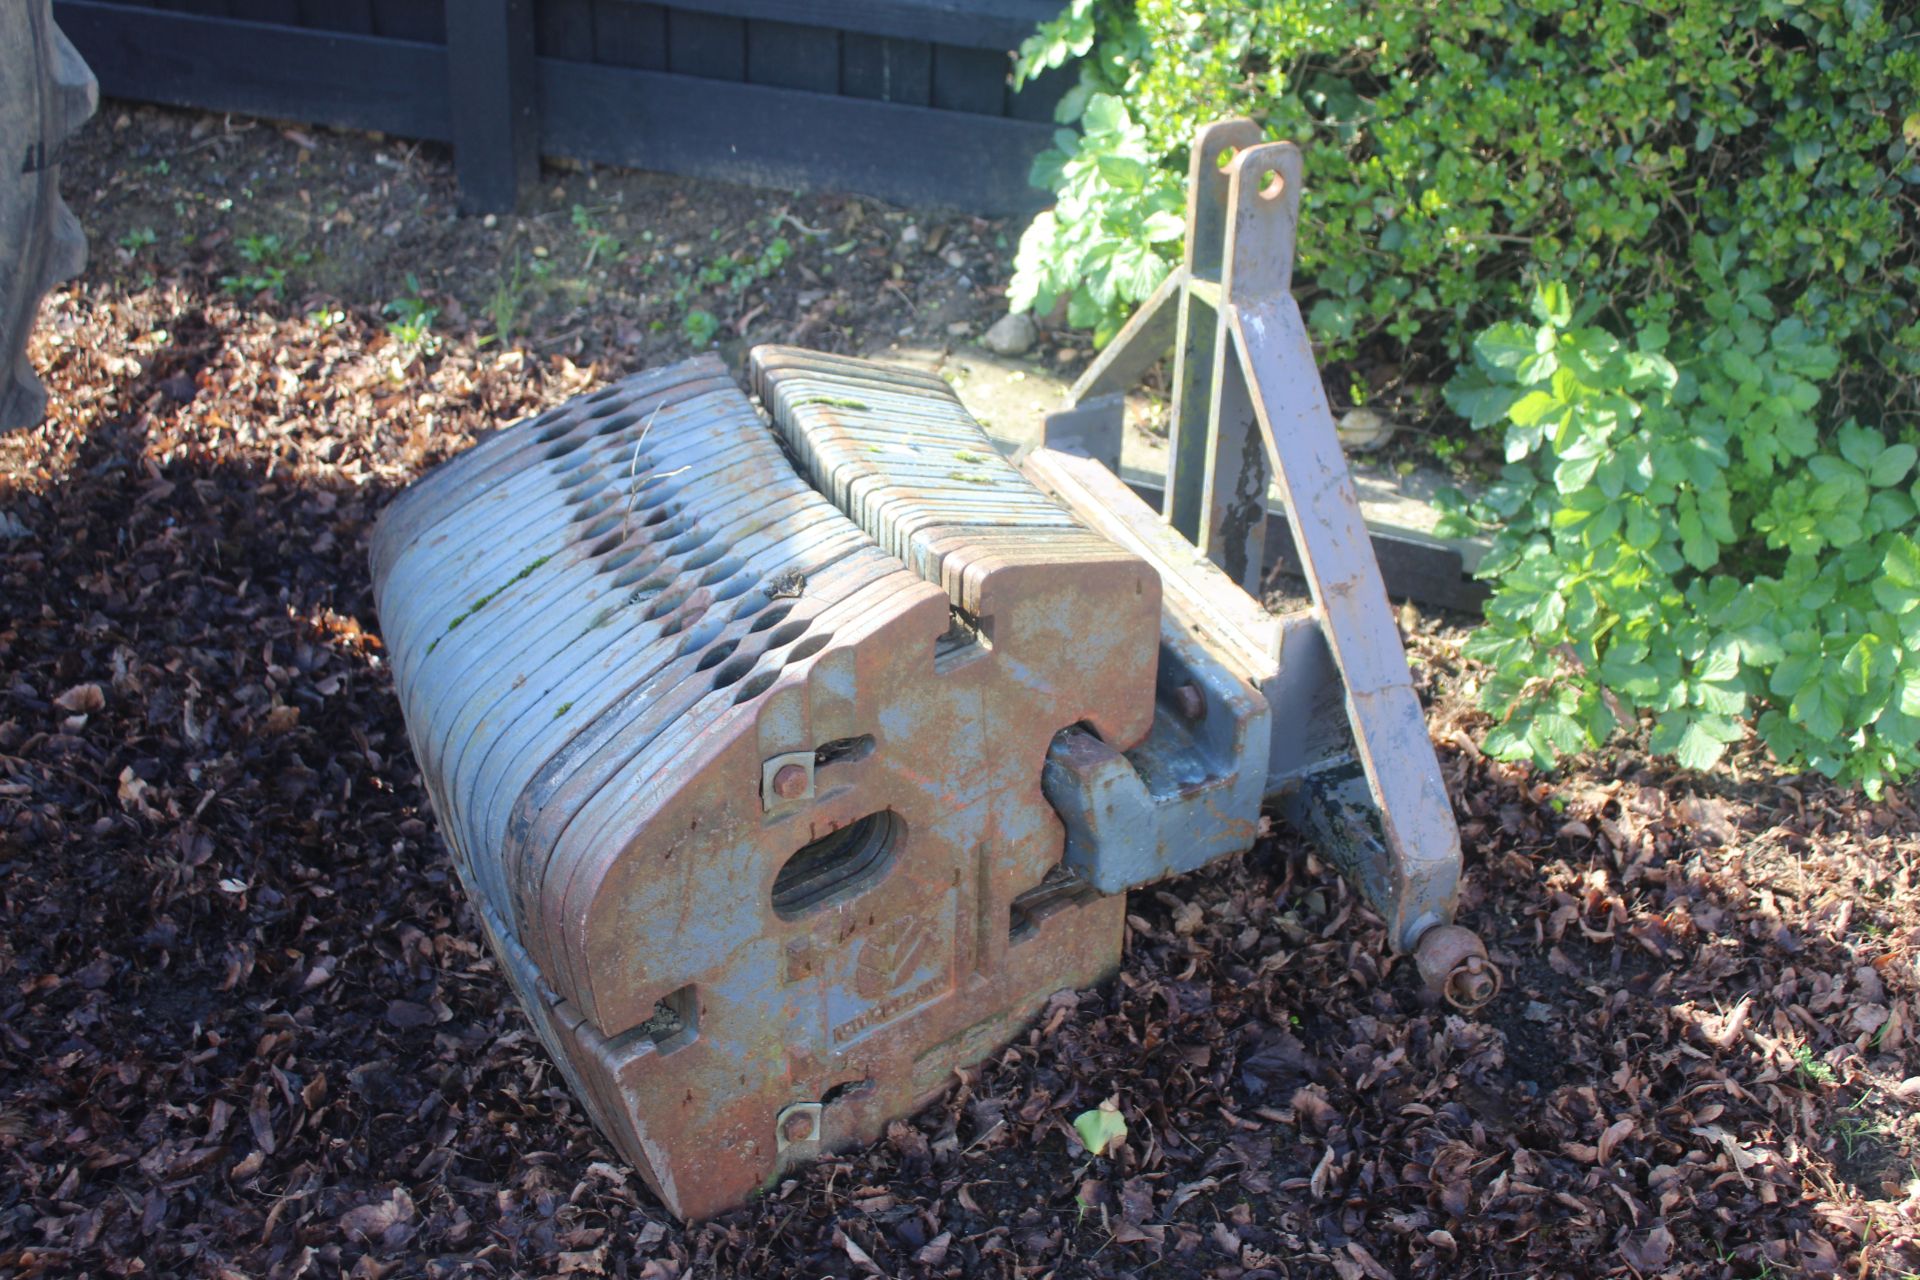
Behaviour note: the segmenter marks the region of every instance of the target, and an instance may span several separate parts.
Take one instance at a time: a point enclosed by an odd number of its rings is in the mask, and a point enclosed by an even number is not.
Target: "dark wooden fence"
[[[508,208],[534,178],[540,154],[786,188],[842,190],[993,214],[1029,211],[1042,197],[1026,183],[1031,160],[1048,143],[1060,74],[1011,94],[1008,53],[1064,0],[682,0],[666,5],[619,0],[55,0],[55,15],[111,96],[364,129],[453,144],[464,201],[476,210]]]

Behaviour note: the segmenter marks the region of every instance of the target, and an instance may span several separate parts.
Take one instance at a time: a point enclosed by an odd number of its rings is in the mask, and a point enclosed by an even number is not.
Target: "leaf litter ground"
[[[686,353],[684,334],[644,255],[584,246],[568,208],[592,198],[669,246],[720,233],[750,247],[776,215],[811,229],[783,269],[742,289],[706,294],[731,343],[782,339],[847,350],[859,331],[979,325],[995,308],[1009,228],[841,199],[785,197],[636,175],[561,173],[526,218],[455,221],[445,158],[367,138],[112,106],[72,154],[67,181],[96,245],[94,267],[51,299],[33,349],[55,396],[51,422],[0,444],[0,1274],[252,1276],[1338,1276],[1905,1276],[1920,1271],[1920,978],[1920,819],[1907,792],[1873,803],[1741,757],[1731,778],[1688,777],[1622,752],[1542,776],[1479,758],[1468,668],[1446,620],[1402,614],[1469,854],[1462,917],[1491,944],[1508,989],[1477,1019],[1431,1006],[1347,886],[1283,833],[1245,857],[1133,895],[1124,970],[1102,990],[1059,994],[1030,1033],[872,1148],[832,1158],[720,1222],[675,1225],[582,1120],[486,953],[438,841],[386,676],[364,565],[370,523],[400,486],[485,431],[632,369]],[[234,294],[232,238],[268,225],[300,251],[284,296]],[[507,263],[540,259],[558,260],[501,341],[481,317]],[[382,314],[406,274],[440,313],[437,349],[401,343]],[[1088,1158],[1071,1121],[1116,1098],[1127,1136]],[[905,225],[935,229],[949,256],[900,245]]]

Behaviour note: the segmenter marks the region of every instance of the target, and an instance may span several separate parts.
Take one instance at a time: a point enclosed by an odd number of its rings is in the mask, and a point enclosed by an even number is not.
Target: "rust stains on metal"
[[[835,385],[824,404],[778,389],[767,397],[795,454],[850,461],[877,420],[907,449],[888,468],[839,470],[860,495],[844,509],[804,480],[715,360],[646,374],[506,431],[431,475],[388,511],[373,549],[378,595],[411,738],[437,812],[492,945],[555,1060],[599,1124],[675,1213],[696,1218],[736,1205],[795,1161],[878,1135],[945,1086],[953,1070],[1006,1044],[1055,990],[1096,983],[1118,964],[1125,901],[1059,882],[1064,832],[1037,785],[1047,746],[1060,728],[1083,721],[1130,742],[1149,728],[1160,595],[1154,573],[1012,479],[943,385],[900,387],[900,375],[872,366],[764,362],[764,377]],[[947,473],[994,475],[985,487]]]

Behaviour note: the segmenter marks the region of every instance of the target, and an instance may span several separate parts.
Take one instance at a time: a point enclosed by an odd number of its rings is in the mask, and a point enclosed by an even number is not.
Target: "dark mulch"
[[[1479,758],[1453,631],[1408,617],[1470,863],[1463,916],[1492,943],[1508,992],[1480,1019],[1429,1006],[1346,886],[1286,837],[1214,869],[1134,895],[1126,968],[1107,989],[1060,996],[1035,1030],[877,1146],[827,1161],[726,1220],[678,1227],[583,1122],[486,954],[435,834],[387,679],[363,561],[370,522],[399,486],[485,429],[685,346],[640,232],[673,244],[696,221],[750,243],[775,211],[820,228],[770,280],[716,297],[748,336],[847,345],[854,323],[931,331],[992,317],[1007,229],[836,199],[797,199],[617,174],[559,174],[560,197],[522,220],[454,221],[445,158],[362,137],[301,133],[112,107],[78,148],[69,181],[96,236],[96,267],[51,301],[34,351],[54,390],[54,420],[0,447],[0,1274],[826,1276],[1904,1275],[1920,1269],[1920,976],[1920,816],[1904,793],[1873,803],[1748,763],[1734,780],[1690,778],[1621,754],[1544,777]],[[476,317],[509,246],[548,245],[591,287],[538,293],[525,329],[496,342]],[[312,258],[281,299],[222,290],[241,215],[279,218]],[[620,207],[628,253],[599,285],[566,208],[587,183]],[[407,270],[441,307],[439,350],[405,350],[380,313]],[[1111,1097],[1128,1120],[1128,1140],[1094,1160],[1068,1134],[1071,1117]],[[959,244],[960,265],[898,239],[909,220]],[[196,199],[210,171],[246,198],[226,211]],[[114,246],[148,218],[169,243]]]

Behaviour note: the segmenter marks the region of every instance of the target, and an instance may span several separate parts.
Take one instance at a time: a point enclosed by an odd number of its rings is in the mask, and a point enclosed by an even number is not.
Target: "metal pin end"
[[[1443,997],[1455,1007],[1465,1012],[1477,1010],[1492,1000],[1501,989],[1500,971],[1488,958],[1484,944],[1472,931],[1457,925],[1440,925],[1427,930],[1421,937],[1413,953],[1416,965],[1428,990]]]

